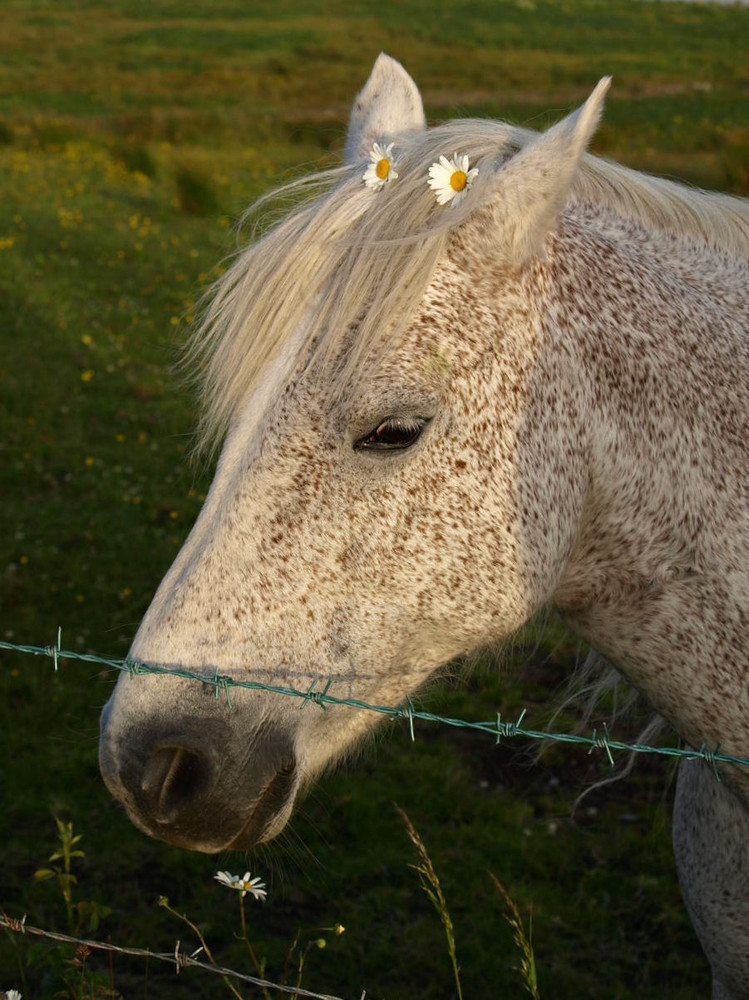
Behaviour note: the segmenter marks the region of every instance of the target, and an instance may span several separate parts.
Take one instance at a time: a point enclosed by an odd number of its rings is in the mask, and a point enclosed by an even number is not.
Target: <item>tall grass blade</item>
[[[524,987],[533,1000],[540,1000],[537,978],[535,960],[532,944],[532,916],[529,923],[529,929],[526,933],[518,908],[503,886],[493,873],[489,872],[490,877],[503,899],[510,912],[504,917],[513,929],[513,939],[521,954],[520,965],[514,968],[520,973]]]
[[[462,1000],[462,990],[457,960],[453,925],[439,880],[426,848],[412,823],[407,815],[400,807],[395,806],[404,822],[409,836],[421,858],[421,864],[411,866],[419,875],[421,885],[435,908],[444,927],[449,954],[454,974],[458,999]]]

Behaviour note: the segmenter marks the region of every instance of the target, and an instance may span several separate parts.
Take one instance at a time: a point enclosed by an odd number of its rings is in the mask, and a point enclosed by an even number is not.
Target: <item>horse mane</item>
[[[363,163],[313,174],[261,199],[249,212],[257,212],[280,195],[299,202],[257,242],[242,250],[209,292],[203,316],[187,346],[186,361],[197,370],[202,402],[199,442],[202,447],[215,447],[235,420],[238,411],[271,364],[283,363],[291,372],[312,349],[332,358],[348,337],[347,374],[356,370],[375,345],[384,345],[394,330],[403,329],[419,303],[451,230],[464,222],[488,194],[490,179],[500,164],[537,137],[537,133],[496,121],[463,119],[449,122],[397,142],[398,179],[382,192],[373,192],[362,183]],[[601,206],[649,229],[700,242],[719,251],[749,254],[749,201],[687,187],[586,154],[571,192],[571,200]],[[441,154],[466,153],[480,170],[470,196],[456,208],[440,208],[426,182],[429,167]]]

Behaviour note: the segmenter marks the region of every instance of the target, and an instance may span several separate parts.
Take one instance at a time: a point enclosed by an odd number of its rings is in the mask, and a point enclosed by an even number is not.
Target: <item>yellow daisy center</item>
[[[386,158],[382,158],[377,162],[375,170],[377,177],[382,180],[387,179],[390,171],[390,161]]]
[[[452,189],[456,192],[460,192],[464,190],[467,184],[467,176],[465,172],[458,169],[457,171],[453,172],[449,182]]]

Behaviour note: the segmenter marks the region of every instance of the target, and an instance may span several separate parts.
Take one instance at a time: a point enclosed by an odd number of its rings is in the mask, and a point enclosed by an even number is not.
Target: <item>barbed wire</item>
[[[23,645],[0,640],[0,649],[53,659],[55,672],[59,669],[59,660],[76,660],[108,667],[133,676],[148,674],[170,676],[191,680],[213,687],[217,700],[222,692],[231,706],[231,688],[260,691],[300,699],[302,708],[311,701],[325,711],[330,706],[343,706],[374,713],[391,718],[407,720],[411,739],[415,740],[414,721],[419,720],[494,735],[497,745],[504,739],[521,738],[588,747],[588,753],[603,750],[613,768],[614,764],[613,753],[618,752],[653,754],[686,760],[701,759],[711,766],[716,778],[721,780],[716,765],[723,764],[749,767],[749,758],[722,753],[720,741],[713,750],[703,743],[699,748],[660,746],[628,742],[612,739],[604,723],[600,733],[596,727],[589,736],[574,733],[552,732],[521,727],[527,710],[522,711],[516,722],[503,721],[499,712],[494,720],[473,721],[443,716],[415,708],[411,699],[406,697],[405,703],[397,706],[373,705],[353,698],[340,698],[328,692],[334,681],[329,678],[320,690],[316,678],[306,690],[248,680],[237,680],[216,670],[213,674],[137,662],[129,658],[121,659],[103,657],[96,654],[62,650],[60,630],[55,644],[44,646]]]
[[[49,931],[27,924],[25,915],[22,919],[12,918],[3,913],[0,916],[0,927],[14,933],[27,934],[94,950],[101,950],[113,953],[156,960],[173,964],[177,975],[182,968],[192,967],[228,977],[257,986],[264,990],[273,990],[313,1000],[341,1000],[341,998],[328,994],[322,994],[307,990],[299,986],[291,986],[276,983],[222,966],[215,964],[208,964],[197,959],[195,953],[191,955],[180,950],[181,941],[177,940],[173,952],[155,952],[149,949],[120,946],[108,942],[79,938],[59,932]],[[359,1000],[365,1000],[364,993]]]

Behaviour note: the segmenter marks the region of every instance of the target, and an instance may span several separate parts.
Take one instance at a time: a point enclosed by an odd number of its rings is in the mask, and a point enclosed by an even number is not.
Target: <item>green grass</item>
[[[403,61],[422,87],[431,121],[455,114],[495,115],[543,127],[585,96],[600,75],[614,73],[615,82],[595,148],[633,166],[740,193],[747,190],[747,12],[729,7],[625,2],[422,2],[238,2],[6,2],[0,44],[0,490],[0,638],[51,643],[62,624],[64,646],[123,656],[144,610],[200,507],[211,476],[188,462],[194,408],[172,365],[197,301],[234,244],[233,225],[251,199],[311,164],[330,164],[341,148],[350,103],[381,48]],[[0,720],[5,748],[0,906],[35,923],[64,930],[66,913],[49,885],[31,881],[55,844],[55,815],[74,822],[86,853],[80,868],[81,893],[113,908],[99,932],[116,942],[169,951],[185,930],[156,904],[162,894],[199,924],[220,961],[248,967],[236,941],[236,908],[211,877],[217,868],[260,870],[269,879],[269,902],[251,910],[259,949],[277,970],[296,928],[345,924],[347,933],[307,959],[306,985],[347,996],[449,998],[455,989],[440,927],[410,868],[413,852],[393,802],[407,811],[429,848],[453,918],[464,996],[521,995],[511,928],[487,872],[491,869],[526,916],[533,904],[533,939],[541,997],[679,1000],[708,993],[708,971],[681,906],[669,844],[668,764],[649,761],[628,781],[589,796],[571,819],[571,803],[604,762],[583,752],[552,751],[540,765],[489,739],[418,726],[413,745],[404,726],[386,727],[360,758],[320,782],[281,841],[249,859],[206,859],[150,841],[132,827],[104,790],[96,768],[98,713],[114,681],[109,672],[67,663],[55,676],[49,664],[3,653],[0,669]],[[522,644],[501,676],[493,667],[429,693],[427,702],[446,714],[510,718],[527,706],[535,724],[574,663],[576,643],[556,637],[534,654]],[[215,996],[214,981],[117,958],[113,976],[123,996]],[[55,989],[39,949],[26,976],[34,998],[52,997]],[[0,938],[0,986],[19,985],[14,946]]]

